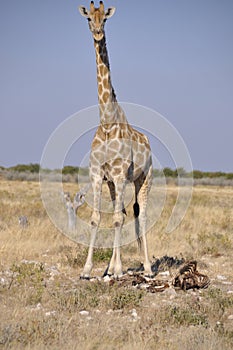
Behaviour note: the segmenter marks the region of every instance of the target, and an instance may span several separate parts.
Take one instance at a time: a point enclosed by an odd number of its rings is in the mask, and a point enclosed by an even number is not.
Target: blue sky
[[[106,23],[106,33],[111,66],[113,84],[117,94],[118,100],[142,105],[158,111],[179,131],[187,146],[195,169],[215,171],[233,171],[232,153],[233,143],[233,0],[149,0],[144,2],[137,0],[105,0],[105,7],[116,6],[116,14]],[[0,114],[1,121],[0,136],[0,165],[8,167],[19,163],[39,162],[46,142],[56,127],[72,114],[97,103],[96,71],[93,41],[85,19],[81,17],[77,9],[79,5],[89,6],[89,0],[0,0]],[[173,165],[159,146],[154,151],[162,166]],[[66,162],[78,165],[80,161],[80,155],[72,151]],[[90,145],[92,133],[83,140],[86,150]]]

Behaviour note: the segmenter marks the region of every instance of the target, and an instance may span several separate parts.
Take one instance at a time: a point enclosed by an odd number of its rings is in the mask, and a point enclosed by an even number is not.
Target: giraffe
[[[113,16],[116,8],[110,7],[105,11],[103,2],[101,0],[97,9],[93,1],[90,2],[90,10],[82,6],[78,7],[81,15],[87,18],[90,30],[93,35],[96,58],[98,95],[100,122],[92,142],[89,167],[90,169],[90,176],[93,192],[93,211],[91,219],[91,235],[89,248],[86,262],[80,278],[89,279],[93,264],[93,250],[100,220],[102,187],[103,181],[107,181],[114,210],[113,217],[113,225],[115,233],[114,238],[113,251],[108,268],[108,275],[112,275],[117,278],[122,276],[122,266],[120,252],[121,233],[124,220],[124,199],[125,187],[128,182],[134,183],[135,189],[135,202],[133,207],[134,211],[135,225],[136,235],[139,245],[143,244],[144,256],[144,274],[148,275],[152,275],[151,266],[148,255],[148,248],[146,236],[146,208],[152,181],[152,162],[150,145],[147,137],[143,134],[131,127],[127,121],[124,111],[118,103],[114,89],[111,82],[110,66],[106,44],[105,30],[104,29],[106,20]]]

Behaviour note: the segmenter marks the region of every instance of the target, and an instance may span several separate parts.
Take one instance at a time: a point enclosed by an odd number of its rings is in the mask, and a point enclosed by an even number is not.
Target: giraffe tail
[[[133,206],[135,222],[135,232],[138,245],[139,250],[141,251],[141,240],[140,233],[139,218],[138,219],[139,215],[140,209],[138,202],[135,202]]]

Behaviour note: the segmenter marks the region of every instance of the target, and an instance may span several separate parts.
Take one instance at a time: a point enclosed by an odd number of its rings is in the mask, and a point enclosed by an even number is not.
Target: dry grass
[[[197,259],[199,270],[211,277],[211,285],[207,290],[180,292],[169,289],[162,293],[152,294],[132,288],[119,287],[117,283],[111,286],[102,281],[80,281],[79,276],[86,257],[87,248],[70,241],[58,231],[49,220],[41,202],[38,182],[0,181],[0,301],[1,305],[0,322],[0,348],[7,349],[149,349],[199,349],[231,349],[233,345],[233,274],[232,269],[233,247],[233,187],[195,187],[191,204],[184,219],[177,229],[171,234],[165,233],[166,224],[176,197],[177,190],[175,186],[168,186],[166,203],[160,219],[148,235],[150,257],[174,256]],[[140,265],[140,257],[135,243],[122,248],[122,256],[124,268]],[[95,267],[92,274],[99,276],[105,271],[110,254],[110,249],[103,250],[97,249],[95,253]],[[19,215],[27,215],[30,225],[25,229],[21,229],[18,224]],[[65,184],[65,190],[75,193],[77,189],[75,184]],[[86,207],[80,215],[90,215]]]

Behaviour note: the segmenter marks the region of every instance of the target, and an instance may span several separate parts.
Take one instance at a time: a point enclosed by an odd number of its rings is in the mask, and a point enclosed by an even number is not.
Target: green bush
[[[78,174],[79,173],[79,169],[78,167],[70,166],[65,166],[64,168],[63,166],[62,173],[63,175],[72,174],[70,175],[74,174]]]
[[[29,165],[19,164],[10,168],[9,169],[9,170],[19,172],[26,172],[35,173],[39,173],[40,169],[40,165],[36,163],[35,164],[31,163]]]

